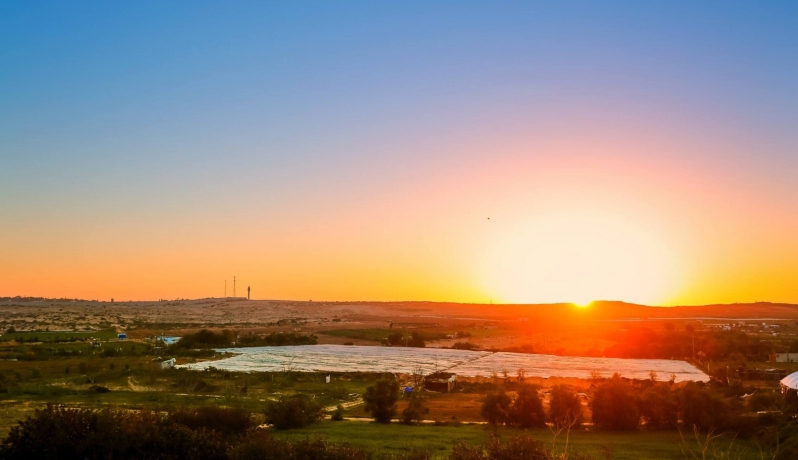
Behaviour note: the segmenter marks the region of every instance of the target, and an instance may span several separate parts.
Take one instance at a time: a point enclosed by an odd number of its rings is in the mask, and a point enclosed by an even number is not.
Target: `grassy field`
[[[334,442],[347,442],[371,451],[379,458],[404,452],[412,448],[431,451],[434,459],[445,459],[456,442],[462,441],[471,444],[485,443],[489,437],[489,430],[483,425],[437,426],[430,425],[410,426],[398,424],[383,425],[369,422],[353,421],[335,422],[327,421],[296,430],[275,431],[275,436],[285,439],[295,439],[307,436],[322,436]],[[617,460],[650,459],[669,459],[684,458],[680,446],[682,442],[678,432],[649,432],[641,431],[626,433],[575,430],[570,433],[568,452],[576,452],[598,458],[606,458],[604,453],[611,452],[611,458]],[[560,435],[552,445],[554,438],[551,431],[547,429],[526,430],[529,435],[560,452],[565,448],[564,435]],[[735,448],[742,449],[742,459],[759,459],[759,449],[748,441],[734,441]],[[499,433],[503,440],[522,433],[521,429],[501,429]],[[728,448],[731,438],[725,438],[717,444],[722,449]],[[689,442],[689,446],[695,450],[699,449],[696,442]]]
[[[468,332],[474,338],[500,335],[506,331],[499,329],[465,328],[466,327],[458,328],[434,326],[422,326],[410,328],[405,328],[397,326],[391,329],[387,328],[342,329],[326,330],[322,332],[324,334],[339,337],[372,341],[379,342],[390,334],[398,332],[400,333],[405,332],[409,333],[416,332],[420,334],[424,340],[430,340],[445,339],[447,335],[454,334],[460,331]],[[461,340],[466,341],[467,337]]]
[[[0,336],[0,341],[4,342],[13,341],[19,341],[21,340],[47,343],[45,342],[71,341],[84,340],[92,338],[100,340],[108,340],[117,338],[117,332],[113,330],[104,330],[102,331],[74,332],[66,331],[55,332],[43,331],[30,331],[5,333]]]

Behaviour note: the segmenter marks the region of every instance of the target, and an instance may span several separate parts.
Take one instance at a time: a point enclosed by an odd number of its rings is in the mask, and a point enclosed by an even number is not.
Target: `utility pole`
[[[233,298],[237,297],[236,296],[236,278],[234,275],[233,295]]]
[[[251,289],[249,285],[247,288],[247,300],[250,300],[250,289]]]
[[[226,300],[227,296],[227,289],[226,280],[225,278],[224,289],[224,297]]]

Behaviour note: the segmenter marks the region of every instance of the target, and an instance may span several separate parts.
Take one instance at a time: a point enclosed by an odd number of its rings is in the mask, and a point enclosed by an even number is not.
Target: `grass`
[[[13,332],[7,333],[0,335],[0,341],[17,341],[22,340],[27,341],[46,342],[69,341],[85,340],[91,338],[102,340],[117,339],[117,332],[113,330],[104,330],[102,331],[74,332],[62,331],[57,332],[41,331],[35,331]]]
[[[431,451],[433,459],[446,459],[457,442],[461,441],[471,444],[482,444],[490,438],[488,428],[483,425],[437,426],[429,425],[409,426],[398,424],[383,425],[369,422],[353,421],[336,422],[326,421],[300,429],[274,432],[275,436],[284,439],[296,439],[308,436],[322,436],[334,442],[347,442],[373,452],[377,458],[384,458],[391,455],[406,452],[412,448]],[[660,432],[637,431],[633,432],[613,432],[591,431],[581,429],[570,432],[568,452],[576,452],[598,458],[604,458],[604,452],[611,452],[613,460],[652,459],[666,459],[683,458],[680,448],[681,439],[678,433],[670,431]],[[737,440],[734,444],[744,450],[743,459],[757,459],[759,451],[751,442]],[[532,437],[551,447],[553,436],[549,429],[535,429],[526,431]],[[504,428],[499,433],[503,439],[522,434],[522,430]],[[560,452],[563,448],[564,435],[559,435],[555,449]],[[731,439],[727,437],[724,441],[726,448]]]
[[[432,326],[422,326],[411,328],[406,328],[398,326],[391,329],[387,328],[342,329],[319,331],[323,334],[339,337],[372,341],[379,342],[390,334],[397,332],[408,332],[406,333],[418,332],[424,340],[431,340],[444,339],[449,335],[460,331],[464,331],[470,333],[472,337],[486,337],[504,334],[505,330],[493,329],[467,328],[463,327],[459,328]],[[461,340],[466,341],[467,337]]]

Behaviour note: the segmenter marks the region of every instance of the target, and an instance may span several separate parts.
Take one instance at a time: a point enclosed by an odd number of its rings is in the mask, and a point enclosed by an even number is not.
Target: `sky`
[[[0,296],[24,295],[109,300],[218,297],[231,294],[234,275],[239,297],[249,285],[255,299],[340,300],[411,300],[540,303],[621,300],[657,306],[762,301],[798,302],[798,2],[408,2],[8,2],[0,3]]]

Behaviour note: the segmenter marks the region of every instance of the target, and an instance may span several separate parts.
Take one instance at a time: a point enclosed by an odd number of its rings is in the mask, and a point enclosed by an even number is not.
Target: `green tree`
[[[486,395],[481,410],[481,415],[492,425],[497,425],[507,423],[509,420],[509,412],[511,401],[508,395],[502,390]]]
[[[396,405],[399,389],[398,383],[394,380],[382,379],[377,381],[374,385],[367,387],[366,391],[363,396],[366,412],[371,413],[377,423],[389,423],[396,412]]]
[[[681,389],[679,397],[679,410],[683,423],[690,428],[696,428],[703,431],[708,431],[714,429],[723,429],[729,421],[729,407],[726,401],[720,396],[702,383],[690,382]]]
[[[676,428],[678,421],[678,401],[675,394],[671,389],[669,385],[664,383],[659,383],[651,386],[643,391],[640,397],[639,405],[641,417],[645,422],[647,427],[656,429],[671,428]]]
[[[636,393],[633,387],[616,374],[612,378],[605,381],[596,388],[591,405],[594,424],[600,428],[614,430],[632,430],[638,428],[640,417]]]
[[[545,426],[545,413],[543,407],[542,401],[538,393],[538,387],[535,385],[522,385],[518,391],[518,395],[509,410],[510,421],[514,424],[522,428],[542,427]]]
[[[583,411],[579,396],[573,388],[568,385],[561,384],[553,387],[550,393],[550,402],[549,419],[556,427],[570,427],[581,424],[583,417]]]

